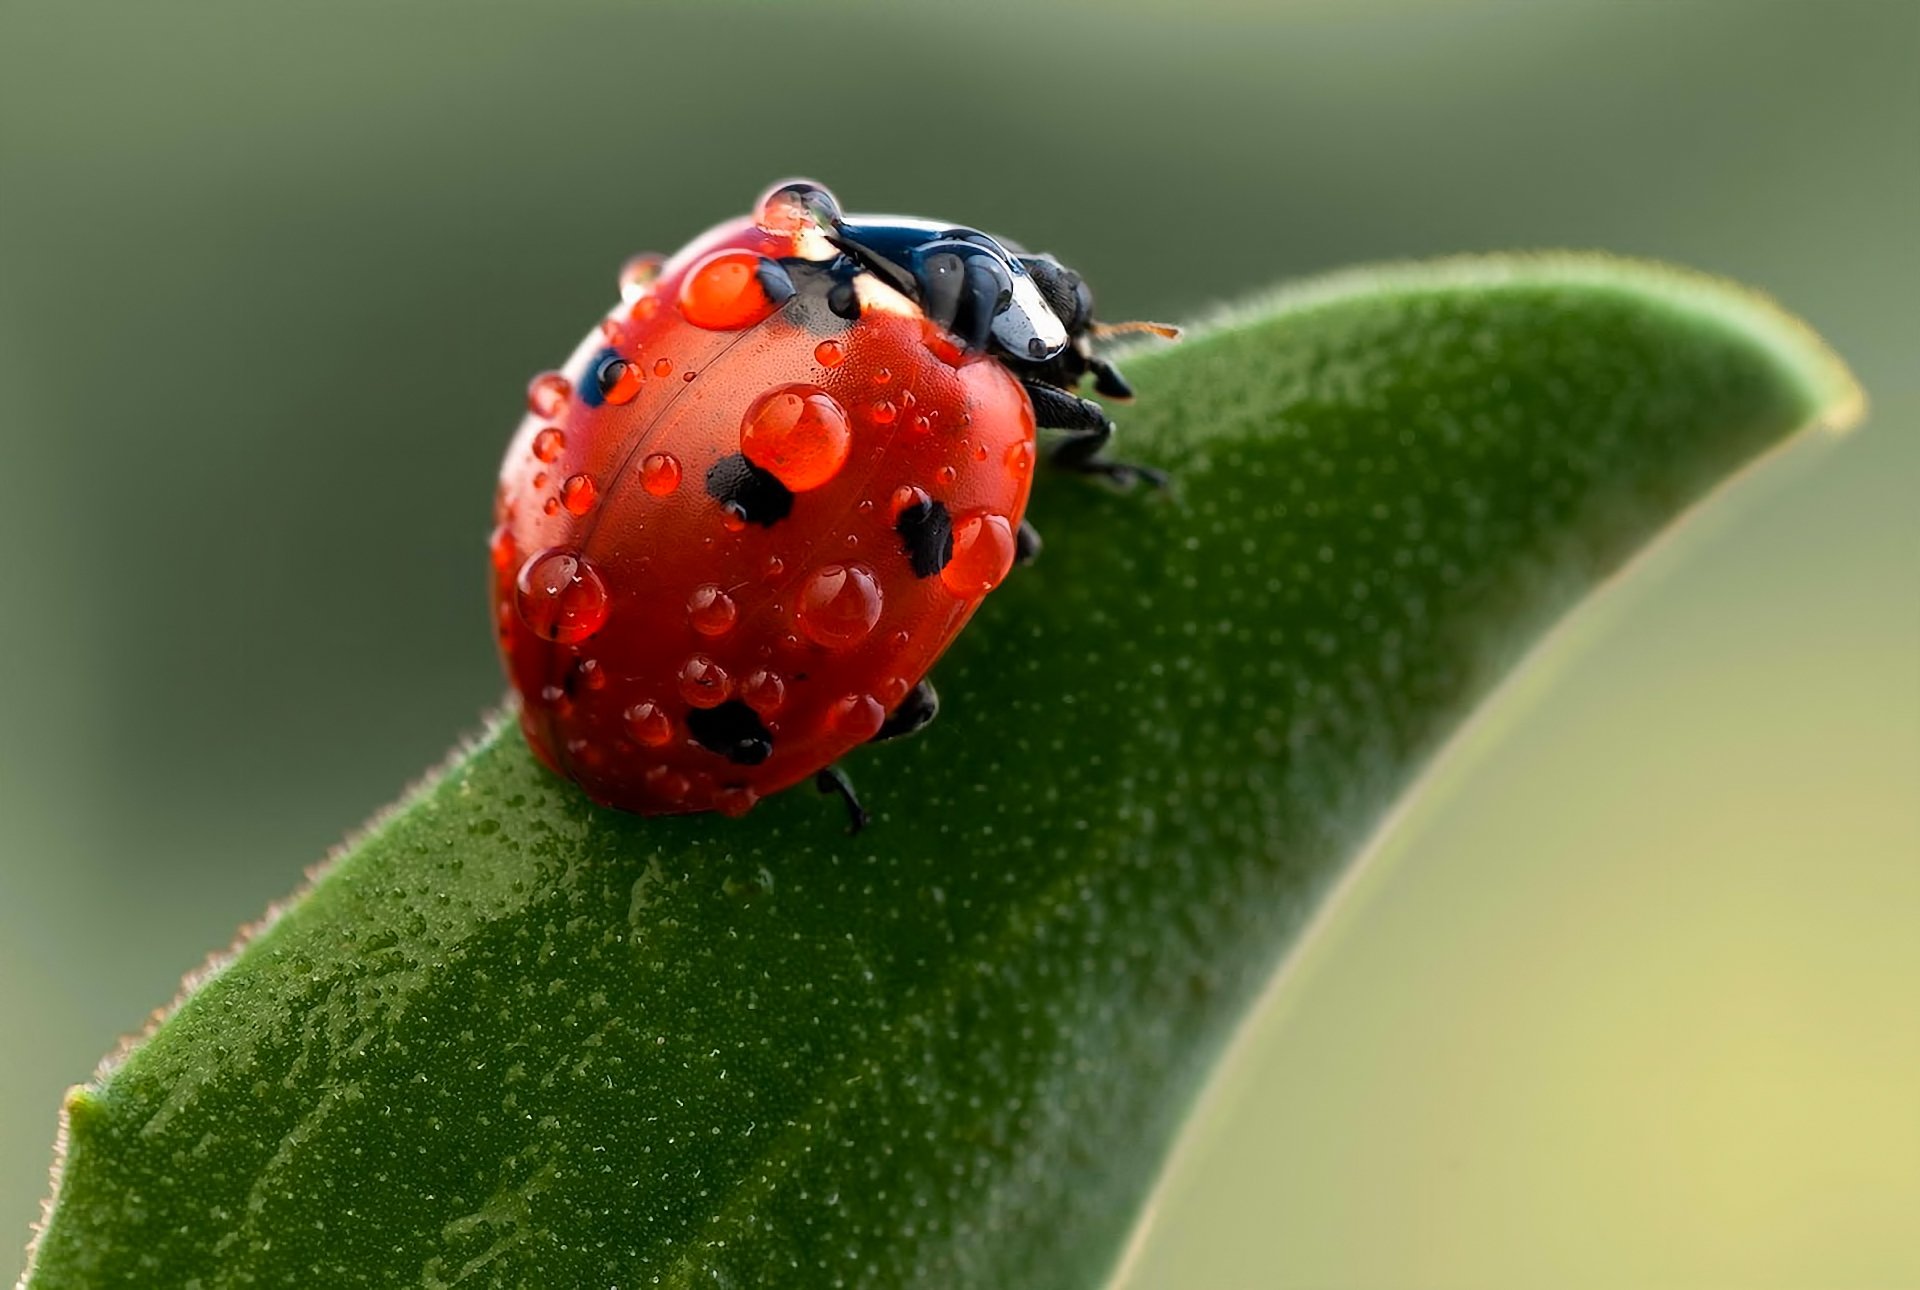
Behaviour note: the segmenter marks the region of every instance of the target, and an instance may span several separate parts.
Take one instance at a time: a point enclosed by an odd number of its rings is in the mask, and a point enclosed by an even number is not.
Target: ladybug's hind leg
[[[930,680],[922,679],[899,703],[868,742],[880,743],[908,736],[922,729],[932,721],[939,711],[939,697]]]
[[[1067,431],[1067,436],[1054,449],[1049,460],[1057,467],[1082,473],[1103,476],[1124,487],[1143,481],[1161,489],[1170,482],[1166,473],[1152,467],[1100,458],[1099,454],[1110,442],[1116,428],[1099,404],[1047,383],[1031,380],[1022,382],[1033,406],[1037,427]]]
[[[835,765],[819,771],[815,777],[815,785],[818,791],[824,794],[837,794],[842,800],[848,815],[848,827],[847,832],[850,836],[859,834],[869,822],[869,816],[861,804],[851,782],[841,768]]]
[[[1016,533],[1014,563],[1023,567],[1034,563],[1043,548],[1042,538],[1037,529],[1030,522],[1023,519]]]

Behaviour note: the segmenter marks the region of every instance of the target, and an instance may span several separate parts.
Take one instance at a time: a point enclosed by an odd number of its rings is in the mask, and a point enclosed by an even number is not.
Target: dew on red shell
[[[619,273],[618,282],[622,300],[628,302],[640,299],[657,279],[664,261],[661,255],[654,253],[642,253],[629,258],[623,265]]]
[[[702,708],[713,708],[725,701],[732,693],[732,680],[724,668],[709,656],[702,654],[693,654],[683,663],[678,676],[680,692],[690,705]]]
[[[605,624],[608,613],[608,595],[604,584],[590,563],[576,552],[555,547],[534,553],[524,562],[516,579],[516,608],[530,631],[544,639],[565,644],[576,643],[590,637]]]
[[[774,475],[788,490],[798,493],[818,488],[831,480],[845,463],[851,450],[852,432],[845,410],[831,395],[811,385],[790,384],[771,389],[755,400],[744,416],[740,433],[741,451],[748,461]]]
[[[532,442],[532,454],[541,462],[550,463],[556,460],[564,449],[565,443],[564,433],[559,428],[548,426],[537,433]]]
[[[665,746],[672,740],[674,732],[672,719],[661,706],[651,701],[642,701],[626,709],[622,715],[628,730],[636,741],[644,746],[656,748]]]
[[[721,813],[731,818],[738,818],[747,814],[759,800],[759,795],[755,789],[746,785],[730,785],[717,791],[714,796],[715,808]]]
[[[1021,439],[1009,445],[1003,457],[1007,472],[1015,480],[1024,479],[1032,473],[1034,460],[1034,450],[1032,442],[1026,439]]]
[[[690,782],[685,775],[666,765],[658,765],[644,773],[643,781],[653,794],[668,803],[677,803],[685,799],[691,788]]]
[[[642,485],[646,492],[654,496],[665,496],[675,492],[681,480],[681,468],[677,459],[668,453],[652,453],[642,460],[640,471]]]
[[[763,257],[754,252],[736,248],[713,252],[693,266],[682,281],[679,296],[680,312],[692,325],[711,330],[738,330],[762,321],[778,307],[761,283],[759,272]]]
[[[879,730],[886,717],[882,704],[870,694],[850,694],[836,701],[828,713],[828,724],[840,735],[859,741],[871,739]]]
[[[829,368],[836,367],[844,361],[845,351],[841,343],[835,340],[830,339],[819,342],[814,349],[815,360],[823,366]]]
[[[758,669],[748,676],[740,688],[740,698],[763,717],[770,717],[781,708],[785,699],[785,684],[780,676],[765,669]]]
[[[846,648],[857,644],[870,633],[882,613],[883,591],[872,570],[859,563],[836,563],[823,566],[809,575],[796,596],[795,617],[801,633],[817,644],[832,648]]]
[[[591,509],[596,499],[597,491],[592,479],[583,473],[570,476],[563,484],[560,495],[562,503],[569,512],[576,516],[583,516]]]
[[[536,375],[529,384],[527,395],[527,404],[531,412],[543,418],[553,418],[563,410],[572,393],[572,388],[566,377],[557,371],[548,371]]]
[[[872,405],[870,409],[870,416],[875,424],[884,426],[892,423],[897,418],[897,408],[892,402],[883,400]]]
[[[953,555],[940,574],[943,585],[955,596],[968,599],[984,594],[998,584],[1012,567],[1016,546],[1012,525],[1006,517],[990,513],[977,513],[956,520],[953,529]]]
[[[691,594],[688,601],[689,619],[695,630],[703,635],[711,637],[723,635],[733,628],[738,616],[738,609],[732,598],[718,585],[709,583],[696,588]]]
[[[653,366],[653,371],[656,377],[664,378],[670,375],[673,369],[673,365],[669,359],[663,357],[656,360]]]

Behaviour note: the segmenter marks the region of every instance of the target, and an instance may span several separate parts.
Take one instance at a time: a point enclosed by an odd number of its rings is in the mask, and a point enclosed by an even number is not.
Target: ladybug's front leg
[[[1024,381],[1024,387],[1032,403],[1037,427],[1069,431],[1068,436],[1056,446],[1049,458],[1055,466],[1081,473],[1101,475],[1125,487],[1142,481],[1164,489],[1170,480],[1166,473],[1155,468],[1099,458],[1098,454],[1110,441],[1116,429],[1099,404],[1042,381]]]

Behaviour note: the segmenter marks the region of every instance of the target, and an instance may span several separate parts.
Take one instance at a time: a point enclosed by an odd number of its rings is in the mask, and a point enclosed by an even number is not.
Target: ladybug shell
[[[904,297],[865,278],[858,322],[833,314],[822,291],[804,289],[781,302],[781,277],[755,274],[759,259],[794,255],[792,239],[742,220],[714,230],[675,256],[649,285],[630,283],[627,297],[559,372],[538,376],[502,467],[492,547],[494,609],[505,667],[521,698],[521,726],[539,758],[604,804],[647,814],[749,809],[759,797],[813,775],[876,733],[1010,568],[1035,462],[1033,408],[1016,378],[996,360],[962,350]]]

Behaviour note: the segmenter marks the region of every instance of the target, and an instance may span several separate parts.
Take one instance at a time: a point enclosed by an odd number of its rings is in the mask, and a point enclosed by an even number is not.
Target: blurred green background
[[[789,173],[825,179],[853,206],[941,214],[1060,252],[1099,285],[1108,316],[1184,317],[1270,282],[1360,260],[1525,246],[1597,247],[1676,260],[1758,284],[1813,322],[1856,365],[1876,404],[1863,432],[1789,453],[1559,637],[1464,744],[1253,1022],[1180,1152],[1134,1262],[1133,1287],[1920,1286],[1920,370],[1913,326],[1920,203],[1920,5],[1842,2],[969,4],[171,3],[11,2],[0,10],[0,532],[12,572],[0,640],[0,1232],[24,1236],[39,1197],[60,1093],[330,846],[470,730],[499,691],[481,584],[491,479],[528,375],[562,357],[604,304],[625,255],[671,248]]]

